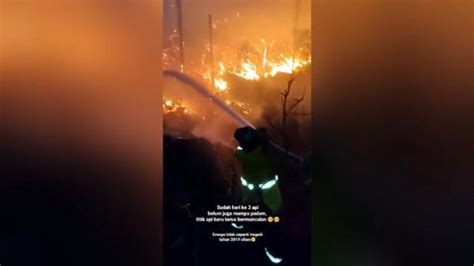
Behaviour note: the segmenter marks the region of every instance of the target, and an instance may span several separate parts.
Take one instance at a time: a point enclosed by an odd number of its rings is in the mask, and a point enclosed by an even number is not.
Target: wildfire
[[[186,114],[197,114],[197,112],[189,107],[188,105],[179,100],[180,101],[175,101],[171,99],[163,99],[163,111],[165,114],[168,113],[173,113],[171,112]]]
[[[240,71],[231,72],[234,74],[244,79],[251,80],[258,80],[260,79],[260,75],[257,73],[257,69],[256,65],[249,61],[245,61],[240,64],[241,68]]]
[[[310,47],[303,45],[299,47],[295,47],[287,44],[280,44],[260,38],[259,41],[250,41],[240,46],[220,45],[214,45],[214,62],[211,61],[209,55],[210,50],[209,46],[204,50],[208,51],[202,55],[200,62],[194,65],[188,65],[187,72],[194,77],[200,78],[218,93],[227,104],[235,108],[245,115],[250,115],[252,109],[249,105],[231,98],[227,91],[232,90],[228,78],[232,76],[247,80],[256,81],[272,78],[282,73],[287,74],[293,74],[298,72],[311,65]],[[197,113],[181,102],[174,102],[171,98],[163,101],[163,107],[165,112],[174,112],[179,111],[186,114]],[[172,61],[176,57],[164,52],[165,66],[178,69],[181,67],[176,60]],[[171,49],[167,51],[173,54],[177,54],[177,49]]]
[[[311,59],[304,60],[300,59],[284,58],[281,60],[267,62],[269,61],[264,60],[263,67],[259,74],[259,72],[257,64],[248,60],[240,63],[240,67],[230,73],[238,76],[244,79],[251,80],[259,80],[263,77],[264,78],[270,78],[275,76],[280,73],[292,74],[298,71],[311,63]]]
[[[215,50],[220,60],[214,68],[214,87],[219,91],[224,91],[230,89],[228,83],[225,79],[226,74],[234,75],[247,80],[259,80],[267,78],[271,78],[281,73],[292,74],[297,72],[311,64],[311,59],[308,55],[305,59],[304,54],[309,52],[300,47],[297,54],[294,50],[287,47],[276,47],[274,43],[269,43],[262,38],[260,40],[261,44],[248,50],[244,53],[239,52],[238,48],[233,49],[226,46],[225,48],[215,47]],[[206,69],[202,75],[203,79],[212,83],[212,65],[206,61],[206,53],[201,61]]]

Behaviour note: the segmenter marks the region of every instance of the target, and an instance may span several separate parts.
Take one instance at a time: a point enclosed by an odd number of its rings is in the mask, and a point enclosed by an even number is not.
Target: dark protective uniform
[[[281,207],[282,201],[277,174],[275,170],[274,163],[271,157],[268,153],[265,146],[267,144],[265,138],[260,131],[248,127],[238,129],[234,135],[241,145],[237,148],[236,155],[241,164],[242,173],[241,177],[242,195],[242,199],[243,203],[256,204],[265,204],[273,213],[277,213]]]

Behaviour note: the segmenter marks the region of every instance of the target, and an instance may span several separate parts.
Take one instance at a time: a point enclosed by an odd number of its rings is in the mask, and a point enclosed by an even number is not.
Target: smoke
[[[183,1],[182,14],[183,12],[183,33],[187,48],[197,51],[207,46],[208,38],[208,15],[212,14],[215,28],[214,33],[216,44],[228,44],[241,45],[243,41],[253,38],[262,38],[272,39],[280,42],[284,41],[291,42],[291,36],[296,24],[297,28],[302,29],[309,29],[311,22],[311,0],[299,0],[300,4],[297,8],[295,0],[281,0],[277,1],[261,0],[257,1],[245,0],[231,0],[227,1],[215,0],[209,0],[205,1],[197,0],[191,0],[189,1]],[[177,10],[174,4],[175,0],[167,0],[164,4],[165,21],[164,28],[165,36],[169,36],[176,28],[177,22]],[[194,54],[190,51],[187,55],[192,57],[201,55],[202,53]],[[295,14],[297,11],[297,18],[295,21]]]
[[[165,133],[180,136],[191,134],[197,137],[202,137],[207,139],[214,143],[221,143],[232,147],[233,133],[236,128],[247,125],[251,126],[252,124],[224,103],[216,96],[210,93],[206,87],[188,76],[175,71],[165,71],[164,86],[163,97],[173,99],[187,109],[186,114],[171,113],[164,116],[164,125]]]
[[[253,38],[273,40],[279,43],[286,42],[291,44],[295,28],[299,30],[309,30],[311,26],[311,0],[225,0],[187,0],[182,2],[182,9],[183,37],[186,48],[186,56],[199,59],[209,42],[209,29],[208,14],[213,16],[213,33],[216,45],[222,46],[226,45],[239,46],[245,41]],[[164,43],[167,44],[168,37],[178,28],[178,11],[175,0],[165,0],[163,5],[164,15]]]
[[[164,75],[169,77],[173,77],[184,83],[192,88],[200,94],[205,98],[211,101],[218,106],[221,110],[225,112],[229,115],[234,119],[239,122],[241,126],[248,126],[253,127],[253,125],[240,115],[227,105],[220,99],[209,91],[205,86],[194,80],[188,76],[176,71],[169,70],[165,70]]]

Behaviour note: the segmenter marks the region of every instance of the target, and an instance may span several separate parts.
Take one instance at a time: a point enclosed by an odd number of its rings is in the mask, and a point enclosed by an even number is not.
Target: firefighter
[[[242,198],[243,203],[265,205],[271,212],[271,214],[275,214],[281,209],[282,201],[279,186],[279,178],[275,170],[275,166],[267,148],[268,142],[266,135],[263,129],[254,129],[250,127],[244,127],[236,130],[234,136],[238,140],[239,144],[236,153],[237,158],[241,164],[241,176]]]
[[[256,129],[249,127],[244,127],[236,130],[234,134],[235,139],[239,142],[239,146],[237,147],[236,156],[241,165],[241,177],[240,177],[242,192],[242,203],[262,206],[269,211],[269,216],[276,216],[280,211],[282,204],[282,199],[279,186],[279,178],[276,172],[274,162],[268,148],[268,139],[263,129]],[[274,240],[279,238],[279,234],[277,224],[265,229],[264,246],[265,255],[271,264],[280,264],[283,260],[281,256],[277,256],[278,250],[277,244]],[[243,229],[243,225],[239,226],[233,223],[232,226],[239,229]]]

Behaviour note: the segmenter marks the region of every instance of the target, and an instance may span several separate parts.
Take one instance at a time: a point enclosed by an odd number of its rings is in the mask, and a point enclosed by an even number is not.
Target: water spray
[[[187,85],[195,89],[195,91],[213,102],[224,111],[234,119],[242,126],[248,126],[255,129],[255,126],[239,114],[229,106],[222,100],[208,90],[206,86],[195,80],[191,77],[181,72],[173,70],[164,70],[163,73],[164,76],[174,78]],[[301,157],[287,151],[280,146],[270,140],[269,142],[272,146],[279,151],[284,153],[294,160],[300,163],[303,161]]]
[[[187,75],[177,71],[171,70],[164,70],[163,72],[164,76],[175,78],[185,84],[190,86],[196,90],[200,94],[206,98],[212,101],[233,118],[242,126],[247,126],[255,128],[252,124],[231,108],[223,101],[208,90],[206,86],[197,81],[193,79]]]

